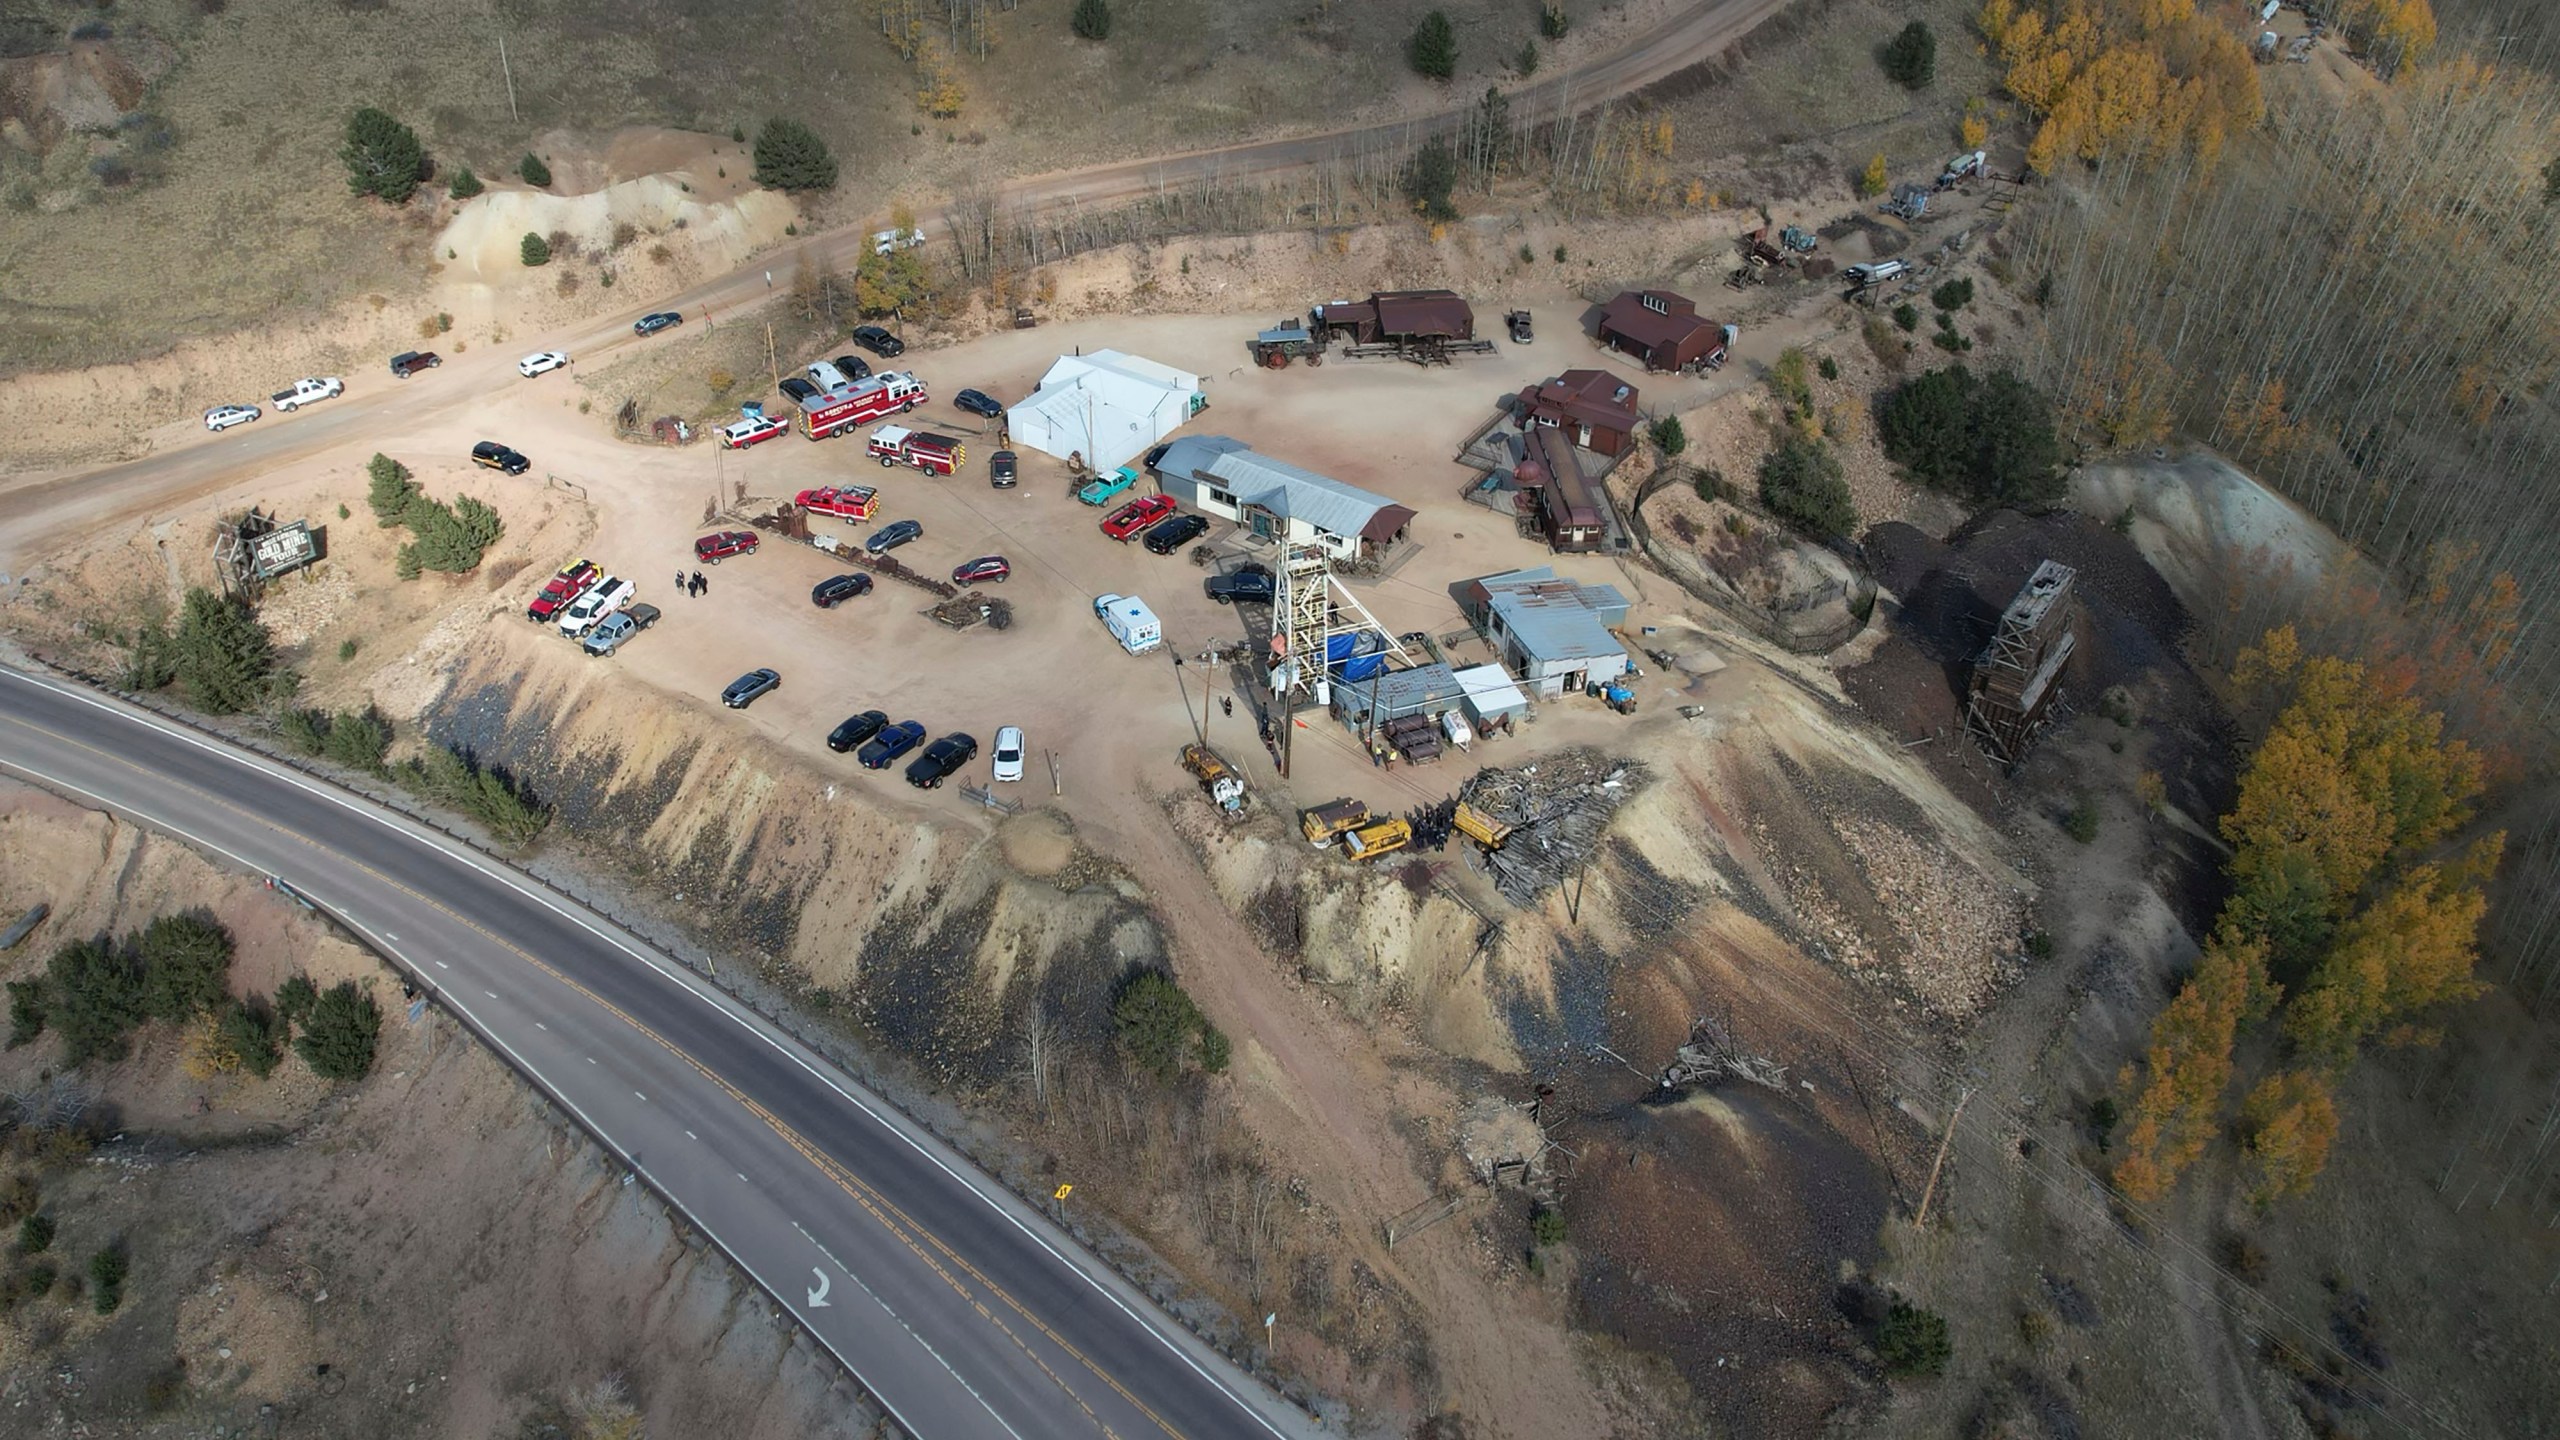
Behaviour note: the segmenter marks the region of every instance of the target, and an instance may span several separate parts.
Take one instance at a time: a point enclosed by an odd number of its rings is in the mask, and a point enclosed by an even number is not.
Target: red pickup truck
[[[553,621],[564,608],[576,601],[593,585],[600,575],[599,568],[583,557],[570,562],[557,572],[528,606],[527,617],[536,622]]]

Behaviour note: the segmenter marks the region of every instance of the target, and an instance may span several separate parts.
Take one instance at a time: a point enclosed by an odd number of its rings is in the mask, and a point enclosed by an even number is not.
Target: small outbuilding
[[[1223,435],[1177,438],[1149,461],[1162,492],[1206,514],[1233,520],[1258,536],[1281,544],[1317,542],[1337,561],[1376,564],[1405,540],[1415,512],[1380,495],[1254,452],[1241,441]]]
[[[1625,644],[1612,630],[1625,622],[1629,601],[1611,585],[1588,585],[1556,576],[1551,567],[1539,566],[1470,581],[1460,588],[1461,604],[1525,687],[1545,700],[1625,674],[1629,668]]]
[[[1598,329],[1600,343],[1640,359],[1649,371],[1671,372],[1722,364],[1727,348],[1727,328],[1698,315],[1693,300],[1666,290],[1623,291],[1604,307]]]
[[[1574,369],[1519,391],[1518,412],[1522,426],[1535,425],[1560,430],[1576,446],[1612,457],[1624,452],[1640,423],[1637,388],[1604,369]]]
[[[1163,441],[1207,404],[1197,375],[1117,351],[1099,350],[1090,354],[1058,357],[1032,394],[1009,409],[1006,422],[1013,444],[1064,459],[1079,454],[1094,471],[1107,472],[1129,462]]]
[[[1479,665],[1456,671],[1454,677],[1464,691],[1464,709],[1474,729],[1483,734],[1501,728],[1526,713],[1530,701],[1500,665]]]

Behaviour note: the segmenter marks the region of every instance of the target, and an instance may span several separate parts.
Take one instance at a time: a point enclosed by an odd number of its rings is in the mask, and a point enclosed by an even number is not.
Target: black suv
[[[1146,532],[1142,542],[1149,551],[1161,556],[1170,554],[1204,534],[1209,527],[1208,521],[1198,514],[1185,514],[1160,523]]]
[[[785,396],[795,403],[804,405],[822,393],[817,385],[801,376],[784,377],[779,383],[779,387]]]
[[[391,358],[390,368],[395,377],[405,379],[422,370],[438,367],[441,363],[440,356],[433,352],[404,352]]]
[[[632,326],[636,335],[647,336],[682,323],[682,315],[677,312],[655,312],[644,316]]]
[[[831,608],[842,601],[870,593],[874,582],[870,576],[862,574],[841,574],[828,578],[812,588],[812,601],[819,609]]]
[[[729,708],[744,708],[763,695],[779,688],[780,678],[777,672],[769,668],[760,668],[741,676],[723,691],[721,698],[723,704]]]
[[[832,363],[848,382],[858,383],[871,377],[871,366],[859,356],[848,354],[833,358]]]
[[[529,458],[499,442],[483,441],[474,445],[471,454],[472,462],[477,465],[502,471],[510,475],[521,475],[529,469]]]
[[[903,354],[904,342],[881,326],[864,325],[855,328],[851,333],[853,343],[879,357],[887,360]]]
[[[1233,573],[1212,576],[1206,580],[1204,587],[1207,597],[1220,604],[1249,603],[1271,604],[1275,597],[1274,581],[1269,571],[1259,566],[1247,566]]]
[[[825,742],[830,750],[837,753],[847,753],[872,738],[891,723],[886,713],[878,710],[870,710],[848,718],[827,735]]]
[[[907,766],[905,774],[908,783],[919,788],[938,788],[943,780],[970,762],[977,752],[977,742],[966,733],[951,733],[937,740]]]

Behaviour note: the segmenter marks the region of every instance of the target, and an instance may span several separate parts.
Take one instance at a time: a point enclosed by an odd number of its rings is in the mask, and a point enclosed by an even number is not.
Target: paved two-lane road
[[[110,699],[51,680],[0,667],[0,768],[180,837],[263,874],[279,875],[397,959],[540,1088],[581,1119],[777,1298],[922,1440],[1042,1440],[1091,1437],[1277,1440],[1316,1433],[1307,1417],[1225,1363],[1029,1209],[803,1047],[637,939],[495,863],[374,805]]]

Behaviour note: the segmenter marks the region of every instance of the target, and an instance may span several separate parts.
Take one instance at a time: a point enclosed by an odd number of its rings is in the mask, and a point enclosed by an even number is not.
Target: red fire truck
[[[864,381],[826,391],[800,402],[800,430],[811,439],[823,439],[896,412],[911,411],[928,399],[926,388],[919,379],[907,372],[884,372]]]
[[[808,513],[828,515],[852,521],[863,522],[871,520],[876,512],[877,499],[875,489],[865,486],[846,486],[804,490],[795,496],[795,503]]]
[[[944,476],[953,474],[965,460],[965,444],[955,438],[932,433],[916,432],[892,423],[872,432],[868,445],[869,453],[878,459],[882,466],[908,465],[930,474]]]

